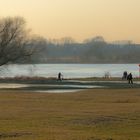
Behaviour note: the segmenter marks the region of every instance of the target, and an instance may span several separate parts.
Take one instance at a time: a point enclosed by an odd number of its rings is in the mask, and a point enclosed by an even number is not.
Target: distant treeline
[[[106,42],[103,38],[99,36],[94,38],[83,41],[83,43],[78,43],[73,40],[74,39],[68,38],[64,38],[60,40],[49,40],[41,38],[37,38],[33,41],[37,51],[34,54],[31,59],[33,63],[139,63],[140,61],[140,44],[136,44],[131,42],[132,41],[121,41],[110,43]]]

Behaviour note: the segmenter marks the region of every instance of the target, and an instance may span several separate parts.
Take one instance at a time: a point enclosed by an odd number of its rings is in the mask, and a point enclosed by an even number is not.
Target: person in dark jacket
[[[128,71],[124,71],[122,79],[125,79],[126,80],[128,75],[127,72]]]
[[[61,81],[62,79],[62,75],[59,71],[58,76],[58,80]]]
[[[129,84],[133,84],[133,78],[132,73],[128,73],[130,74],[127,76],[127,79]]]

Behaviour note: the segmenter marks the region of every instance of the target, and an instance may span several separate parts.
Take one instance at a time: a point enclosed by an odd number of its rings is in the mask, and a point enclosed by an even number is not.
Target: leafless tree
[[[32,55],[33,51],[33,49],[30,45],[30,43],[28,33],[29,33],[26,28],[26,24],[24,19],[21,17],[15,17],[13,18],[10,17],[6,18],[0,19],[0,66],[10,63],[15,62],[17,62],[19,59],[20,61],[25,59]]]

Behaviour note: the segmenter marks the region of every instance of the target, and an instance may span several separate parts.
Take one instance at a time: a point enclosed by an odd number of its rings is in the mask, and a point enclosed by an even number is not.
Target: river
[[[6,77],[25,76],[31,76],[50,77],[57,77],[57,75],[60,71],[63,74],[64,78],[76,78],[95,77],[104,77],[105,75],[105,73],[109,73],[112,77],[122,77],[123,72],[126,71],[129,73],[130,72],[132,73],[134,77],[138,77],[139,75],[139,68],[138,64],[33,64],[35,65],[25,64],[21,65],[15,64],[11,64],[13,65],[8,65],[0,68],[0,76],[2,77]]]

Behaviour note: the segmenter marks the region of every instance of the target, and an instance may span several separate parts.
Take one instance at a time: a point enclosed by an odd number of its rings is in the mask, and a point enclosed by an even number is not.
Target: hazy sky
[[[84,39],[98,35],[102,35],[107,41],[118,40],[127,40],[131,39],[136,42],[140,42],[140,0],[0,0],[0,17],[11,16],[22,16],[26,19],[28,27],[30,27],[34,33],[41,35],[47,38],[51,38],[72,37],[78,41],[82,41]]]

